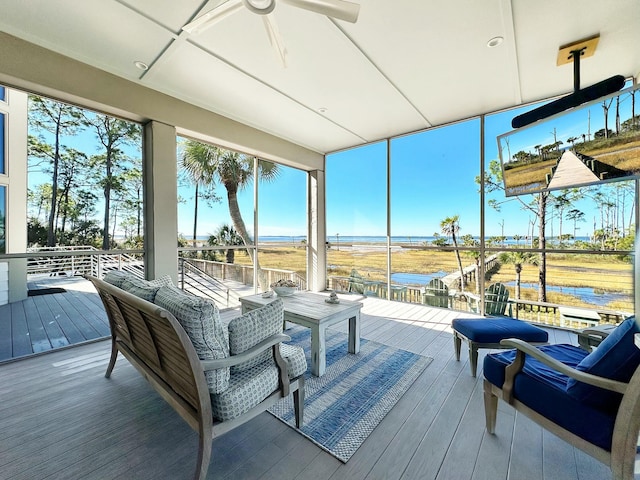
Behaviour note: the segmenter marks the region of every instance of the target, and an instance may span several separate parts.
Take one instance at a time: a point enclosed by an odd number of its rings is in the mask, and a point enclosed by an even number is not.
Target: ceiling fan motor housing
[[[243,4],[252,12],[261,15],[266,15],[270,13],[274,10],[275,6],[275,0],[243,0]]]

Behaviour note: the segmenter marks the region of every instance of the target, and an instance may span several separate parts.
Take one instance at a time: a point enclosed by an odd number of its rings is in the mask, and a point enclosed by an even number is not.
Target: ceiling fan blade
[[[285,68],[287,67],[287,51],[279,31],[275,22],[271,15],[263,15],[262,17],[269,40],[272,46],[276,51],[282,63]]]
[[[182,30],[192,34],[200,33],[209,27],[227,17],[243,7],[242,1],[237,0],[230,0],[209,11],[183,26]]]
[[[344,0],[281,0],[283,2],[299,8],[311,11],[331,17],[353,23],[357,21],[359,13],[360,5],[355,3]]]

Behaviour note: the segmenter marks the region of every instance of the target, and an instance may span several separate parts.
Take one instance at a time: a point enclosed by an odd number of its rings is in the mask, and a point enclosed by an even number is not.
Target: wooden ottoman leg
[[[456,331],[454,331],[453,335],[454,347],[456,359],[458,361],[460,361],[461,344],[462,340],[461,339]]]
[[[473,377],[476,377],[478,357],[478,344],[470,340],[469,341],[469,355],[471,371]]]

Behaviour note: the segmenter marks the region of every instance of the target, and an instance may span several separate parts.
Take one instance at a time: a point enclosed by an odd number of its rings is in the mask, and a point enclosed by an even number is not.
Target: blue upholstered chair
[[[507,317],[493,317],[489,318],[459,318],[452,321],[454,345],[456,360],[460,360],[461,345],[463,340],[469,344],[469,357],[472,377],[476,377],[478,353],[478,348],[512,348],[503,346],[500,342],[505,339],[514,338],[535,344],[544,344],[548,342],[548,333],[542,329],[523,321]]]
[[[486,426],[489,433],[494,433],[497,413],[497,403],[500,398],[549,431],[611,467],[614,479],[633,479],[640,423],[640,350],[635,343],[635,336],[640,330],[634,317],[622,322],[592,353],[571,345],[549,345],[536,348],[519,340],[503,340],[503,346],[517,349],[488,355],[484,359],[484,391]]]

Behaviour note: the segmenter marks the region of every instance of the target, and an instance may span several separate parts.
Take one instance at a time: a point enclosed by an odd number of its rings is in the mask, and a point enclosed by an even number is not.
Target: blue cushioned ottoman
[[[471,372],[474,377],[476,376],[478,351],[479,348],[505,348],[500,343],[501,339],[514,338],[534,344],[544,344],[548,342],[548,333],[542,329],[523,321],[507,317],[497,317],[484,319],[472,318],[460,318],[452,320],[452,327],[454,331],[454,346],[457,359],[459,362],[462,339],[468,343]]]

